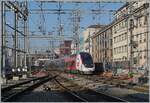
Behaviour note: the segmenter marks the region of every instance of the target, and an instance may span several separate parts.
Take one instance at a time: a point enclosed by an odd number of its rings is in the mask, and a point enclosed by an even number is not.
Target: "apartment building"
[[[149,6],[149,4],[142,2],[138,2],[133,5],[135,9],[134,10],[135,14],[134,12],[133,22],[134,26],[132,32],[132,36],[130,33],[132,40],[132,49],[133,55],[132,53],[133,57],[133,66],[136,67],[142,67],[147,66],[148,62],[148,36],[149,32],[148,23],[149,14],[147,10]]]
[[[93,45],[92,50],[92,54],[94,62],[103,63],[105,62],[105,64],[111,64],[112,62],[112,25],[108,25],[108,26],[103,27],[103,29],[98,32],[93,36],[92,37],[92,43]]]
[[[147,65],[148,51],[148,39],[148,22],[149,14],[147,10],[149,6],[149,4],[148,4],[143,1],[138,1],[140,2],[133,2],[127,3],[117,10],[116,14],[115,15],[116,19],[114,21],[97,32],[92,36],[92,54],[94,62],[101,62],[105,64],[112,64],[112,66],[122,68],[137,67],[141,67]]]
[[[115,15],[116,16],[116,20],[114,22],[112,30],[113,44],[113,62],[119,65],[122,65],[122,67],[130,67],[128,66],[137,67],[141,67],[146,65],[147,61],[147,48],[148,24],[148,13],[147,9],[149,6],[150,5],[146,3],[143,1],[141,1],[139,2],[128,3],[124,5],[124,6],[119,9]]]

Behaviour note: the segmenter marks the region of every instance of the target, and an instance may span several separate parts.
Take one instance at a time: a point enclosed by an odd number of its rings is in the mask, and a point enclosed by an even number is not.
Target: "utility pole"
[[[88,40],[89,44],[89,54],[90,52],[90,42],[91,37],[90,33],[91,35],[90,31],[89,29],[89,32]]]
[[[134,21],[133,16],[131,16],[130,23],[130,29],[129,27],[130,35],[130,72],[131,70],[131,69],[133,65],[133,40],[132,39],[133,35]]]
[[[2,74],[2,66],[3,68],[2,63],[2,55],[3,57],[2,52],[2,44],[3,40],[2,42],[3,37],[2,39],[3,32],[2,28],[3,30],[2,26],[3,28],[3,15],[2,17],[3,10],[3,8],[2,4],[3,6],[3,1],[0,2],[0,7],[2,11],[0,14],[1,20],[1,28],[0,41],[1,41],[0,44],[0,49],[1,47],[0,52],[0,63],[1,69],[1,73]],[[3,76],[1,75],[1,78]]]
[[[27,22],[28,21],[24,20],[24,37],[25,35],[24,40],[24,68],[26,65],[26,59],[27,47]]]
[[[149,31],[148,31],[147,36],[147,69],[148,73],[149,73],[150,67],[150,47],[149,49],[150,45],[150,40]],[[150,17],[146,16],[148,17],[148,22],[147,20],[148,24],[147,23],[148,26],[148,30],[150,29]],[[147,11],[150,15],[150,6]],[[146,1],[149,3],[150,3],[149,0]],[[149,74],[148,74],[148,75],[149,75]]]
[[[16,70],[17,68],[17,56],[18,42],[18,37],[17,39],[18,33],[17,34],[18,25],[18,21],[17,23],[18,19],[18,11],[16,9],[14,12],[15,17],[14,18],[14,26],[15,30],[14,31],[15,36],[14,41],[14,55],[15,53],[14,58],[14,63]]]
[[[27,65],[26,61],[27,55],[27,51],[28,53],[27,48],[28,44],[27,43],[28,39],[27,41],[28,37],[27,39],[28,31],[28,22],[27,18],[28,12],[28,8],[27,10],[28,6],[26,5],[28,5],[27,1],[25,1],[25,5],[24,12],[26,14],[24,18],[24,67],[28,66]]]
[[[129,67],[130,65],[129,69],[130,73],[132,71],[133,61],[133,37],[132,39],[133,35],[134,23],[133,7],[133,3],[131,2],[129,9],[130,11],[129,15],[129,19],[127,20],[129,20],[128,24],[129,22],[129,26],[130,38],[129,42],[130,40],[130,46],[129,44],[130,48],[130,62],[128,63],[130,63]]]
[[[4,82],[5,78],[6,80],[5,75],[5,55],[6,57],[5,53],[6,47],[5,49],[6,43],[6,30],[5,26],[6,20],[5,15],[6,17],[5,12],[5,2],[3,1],[1,1],[1,12],[2,10],[1,15],[1,31],[2,35],[0,36],[2,36],[1,40],[2,38],[1,43],[1,70],[3,82]]]
[[[106,38],[105,37],[106,33],[105,32],[103,36],[103,40],[104,48],[103,46],[104,56],[103,60],[105,61],[103,61],[104,65],[104,71],[106,71],[106,48],[105,50],[106,46],[106,43],[105,45],[106,41]]]
[[[79,51],[79,28],[80,16],[81,12],[80,14],[80,10],[76,9],[77,10],[73,11],[73,19],[72,17],[73,21],[73,32],[75,37],[75,41],[76,53],[80,52]]]

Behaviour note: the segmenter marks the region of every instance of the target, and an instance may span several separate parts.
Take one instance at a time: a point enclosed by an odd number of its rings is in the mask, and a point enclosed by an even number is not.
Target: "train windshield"
[[[83,64],[87,67],[93,67],[93,61],[91,55],[88,53],[80,53],[82,60]]]

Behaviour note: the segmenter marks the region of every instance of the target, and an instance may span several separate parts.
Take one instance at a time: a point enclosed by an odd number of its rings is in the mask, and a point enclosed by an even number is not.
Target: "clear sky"
[[[82,31],[87,27],[91,25],[98,24],[104,25],[108,24],[114,19],[113,16],[113,12],[107,12],[107,11],[112,10],[116,10],[122,6],[124,4],[122,3],[77,3],[61,3],[61,9],[63,10],[68,10],[77,9],[81,10],[80,15],[81,18],[80,23],[80,37],[82,37]],[[37,32],[41,30],[39,30],[40,25],[42,28],[46,33],[45,35],[51,34],[56,36],[57,35],[59,34],[58,31],[59,26],[58,15],[56,12],[57,11],[49,11],[50,14],[43,13],[41,13],[35,14],[36,11],[30,11],[29,19],[30,35],[32,34],[37,35],[44,35],[43,32]],[[72,28],[73,30],[72,19],[71,21],[72,16],[71,15],[71,11],[63,11],[66,13],[64,14],[60,14],[61,22],[61,24],[63,28],[63,33],[65,36],[69,36],[69,37],[73,35]],[[38,46],[43,47],[43,45],[46,47],[50,46],[49,45],[49,41],[45,39],[33,39],[29,42],[31,43],[31,47]],[[43,3],[42,6],[42,9],[48,9],[52,10],[54,9],[58,10],[59,6],[59,4],[57,3]],[[29,10],[38,9],[40,9],[41,7],[40,2],[30,1],[29,2]],[[90,11],[93,10],[102,10],[102,11],[97,14],[92,14],[94,13]],[[53,44],[57,44],[56,42]],[[103,11],[103,10],[107,10],[105,11]]]

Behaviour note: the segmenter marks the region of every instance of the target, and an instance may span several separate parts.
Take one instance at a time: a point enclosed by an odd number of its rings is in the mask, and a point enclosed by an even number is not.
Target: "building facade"
[[[99,29],[100,31],[103,26],[104,25],[102,25],[93,25],[89,26],[86,30],[83,31],[83,51],[88,52],[92,55],[92,40],[91,38],[94,34],[95,36],[95,33],[99,31]]]
[[[148,28],[148,24],[149,12],[147,11],[149,7],[149,4],[143,1],[139,1],[141,2],[133,2],[127,3],[124,5],[119,9],[117,11],[115,15],[115,20],[107,26],[106,26],[101,30],[96,33],[95,34],[92,38],[92,54],[94,62],[101,62],[105,64],[111,64],[113,67],[118,68],[128,68],[137,67],[135,68],[142,67],[148,65],[148,35],[149,33]]]
[[[94,62],[100,63],[104,63],[105,65],[106,66],[109,68],[108,66],[110,66],[109,64],[113,63],[112,62],[112,26],[110,25],[103,27],[103,29],[96,33],[92,38],[92,43],[93,45],[92,50],[92,54]]]
[[[147,39],[146,39],[148,35],[148,12],[147,10],[149,6],[150,5],[142,1],[139,2],[129,3],[126,4],[117,11],[116,15],[116,19],[114,23],[113,24],[112,32],[113,38],[113,62],[117,65],[122,68],[136,67],[141,67],[146,66],[147,62],[147,51],[148,47],[147,43],[148,43]]]

